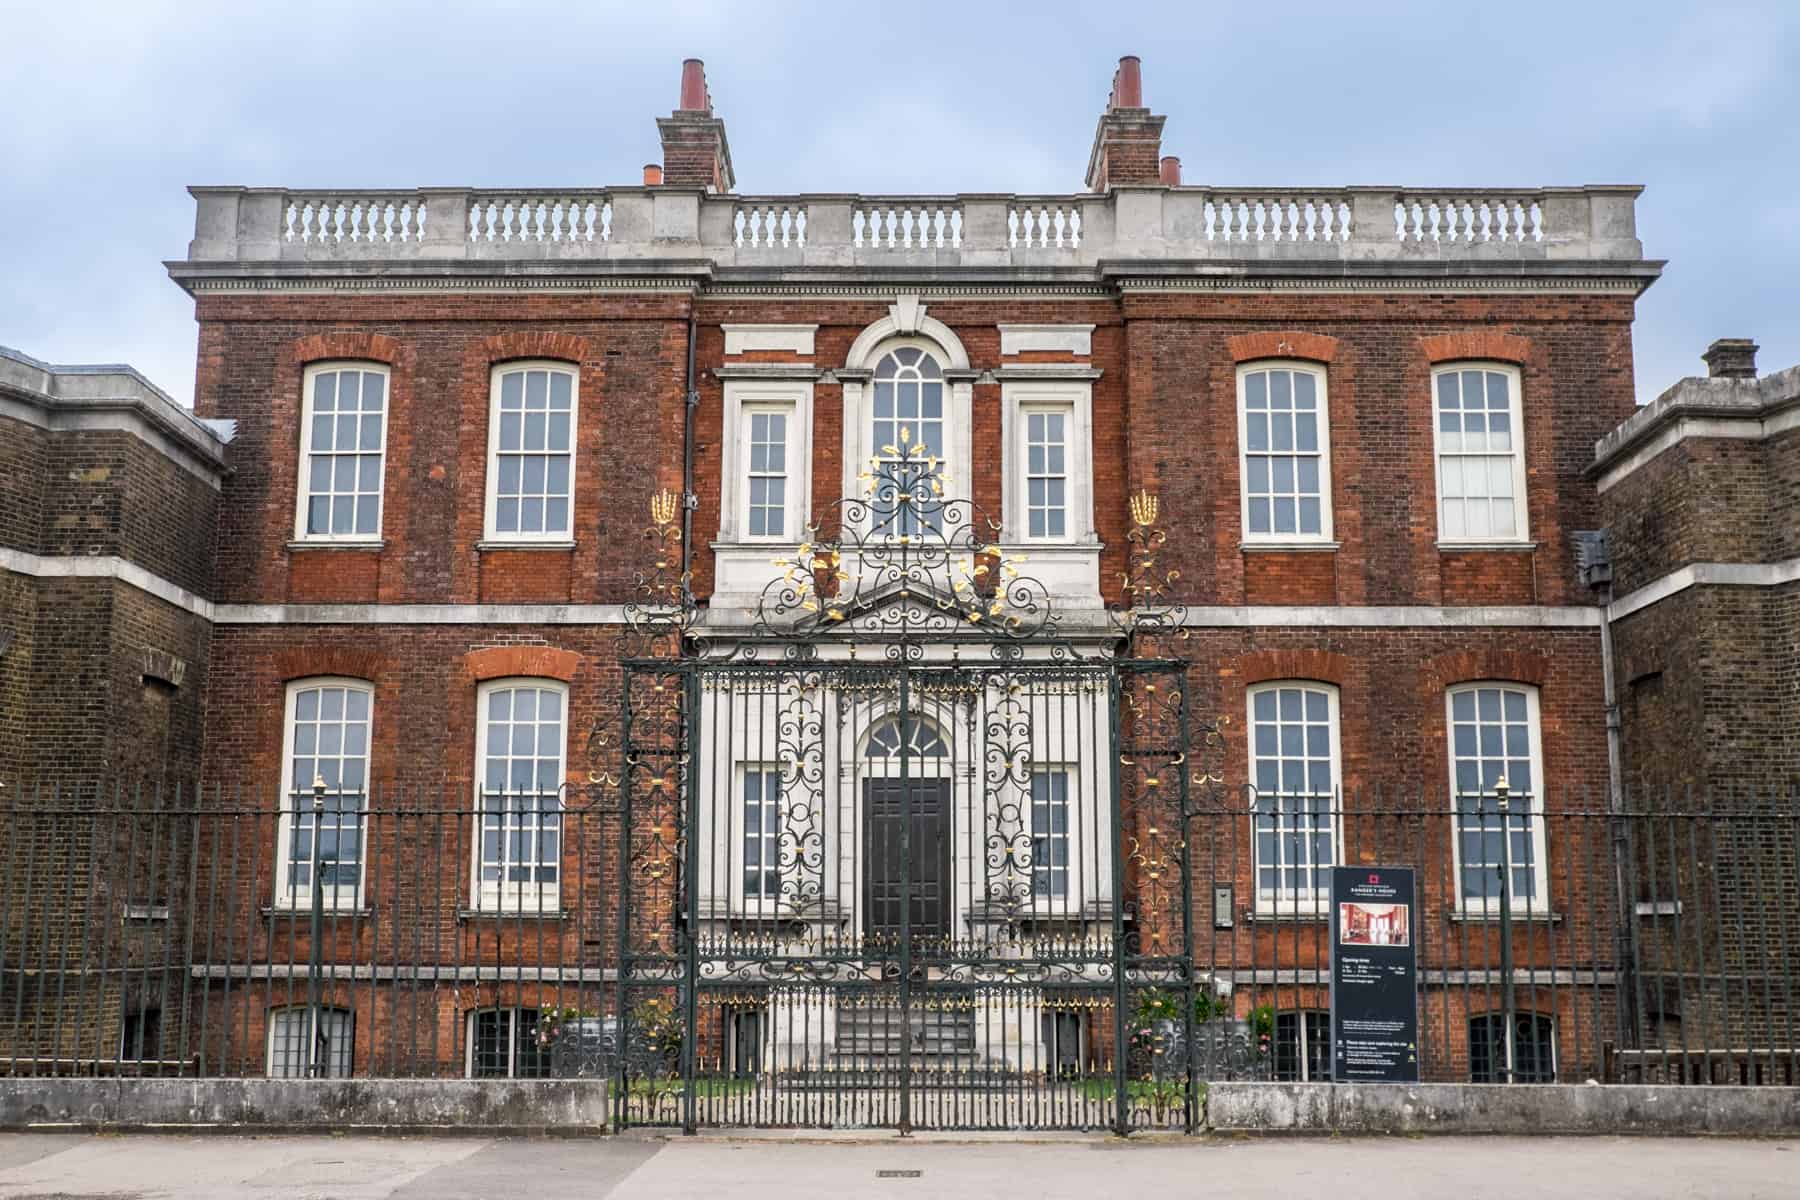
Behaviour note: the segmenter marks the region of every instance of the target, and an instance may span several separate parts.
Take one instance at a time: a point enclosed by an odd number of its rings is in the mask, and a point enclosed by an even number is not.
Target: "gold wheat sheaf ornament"
[[[1159,514],[1159,497],[1146,489],[1140,489],[1130,497],[1130,510],[1133,521],[1139,527],[1147,528],[1154,524]]]
[[[674,520],[679,504],[679,499],[676,493],[664,487],[651,497],[650,508],[652,522],[659,527],[670,525]]]

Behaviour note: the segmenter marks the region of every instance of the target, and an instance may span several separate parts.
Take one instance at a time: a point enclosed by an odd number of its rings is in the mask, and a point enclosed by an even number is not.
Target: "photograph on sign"
[[[1345,902],[1339,904],[1339,942],[1345,945],[1409,946],[1409,904],[1394,904]]]

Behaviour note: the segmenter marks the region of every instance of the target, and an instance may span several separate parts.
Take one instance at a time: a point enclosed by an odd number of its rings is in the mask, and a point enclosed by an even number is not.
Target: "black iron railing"
[[[779,876],[683,849],[655,889],[621,887],[634,845],[678,833],[577,794],[484,797],[410,788],[272,798],[226,788],[44,786],[0,809],[0,1067],[14,1074],[417,1077],[606,1075],[624,1083],[640,1120],[789,1124],[814,1121],[824,1094],[857,1094],[871,1123],[881,1123],[898,1061],[932,1076],[914,1081],[920,1113],[958,1089],[990,1097],[948,1123],[1109,1125],[1121,1073],[1135,1122],[1158,1125],[1189,1079],[1323,1080],[1329,1076],[1327,870],[1334,863],[1412,866],[1418,872],[1419,1062],[1426,1081],[1800,1084],[1800,812],[1787,795],[1637,792],[1619,814],[1566,798],[1464,798],[1384,791],[1322,797],[1237,797],[1191,810],[1180,828],[1146,829],[1127,805],[1112,828],[1094,814],[1043,825],[1000,859],[957,851],[930,858],[934,872],[1003,872],[1025,890],[970,888],[1013,903],[949,907],[902,947],[890,915],[867,927],[863,892],[833,883],[869,846],[830,833],[819,879],[850,902],[784,910]],[[1124,878],[1091,896],[1066,884],[1056,865],[1100,857],[1084,838],[1118,839]],[[644,960],[620,989],[620,948]],[[895,1025],[899,991],[910,984],[917,1004]],[[959,837],[953,812],[930,836]],[[685,828],[703,831],[719,816],[701,811]],[[1065,801],[1044,790],[1039,816]],[[1191,940],[1191,974],[1175,969]],[[737,854],[756,839],[736,828]]]

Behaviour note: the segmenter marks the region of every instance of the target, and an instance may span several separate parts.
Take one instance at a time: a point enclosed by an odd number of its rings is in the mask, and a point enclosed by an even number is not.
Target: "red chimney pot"
[[[1114,90],[1114,107],[1138,108],[1143,106],[1140,61],[1136,55],[1128,55],[1120,59]]]
[[[658,164],[645,164],[643,168],[643,182],[645,186],[659,186],[663,184],[663,168]]]
[[[680,111],[697,112],[704,112],[709,110],[703,60],[695,58],[685,59],[682,65],[680,100]]]
[[[1164,156],[1160,161],[1159,177],[1162,184],[1171,187],[1178,187],[1181,183],[1181,160],[1176,156]]]

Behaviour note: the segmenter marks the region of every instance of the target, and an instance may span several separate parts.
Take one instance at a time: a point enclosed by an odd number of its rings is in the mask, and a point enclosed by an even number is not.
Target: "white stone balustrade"
[[[1408,242],[1434,241],[1440,244],[1491,242],[1537,243],[1545,236],[1543,221],[1544,194],[1540,192],[1442,193],[1408,191],[1399,196],[1396,235]]]
[[[611,215],[608,197],[604,192],[567,193],[531,192],[498,194],[480,193],[472,196],[468,205],[467,233],[472,242],[492,244],[501,242],[587,244],[609,240]]]
[[[1281,189],[1133,186],[1101,195],[901,197],[814,194],[783,197],[743,197],[675,187],[493,191],[448,188],[407,191],[304,191],[223,187],[190,189],[197,202],[195,237],[177,275],[230,274],[227,264],[364,262],[426,260],[692,261],[712,270],[901,267],[923,270],[1040,268],[1130,271],[1168,262],[1283,263],[1416,264],[1455,260],[1643,263],[1633,207],[1641,188],[1627,186],[1527,189]]]
[[[853,204],[853,246],[869,250],[934,250],[953,249],[961,246],[962,204],[954,198],[862,198]]]
[[[1081,213],[1078,198],[1072,197],[1019,199],[1008,206],[1008,247],[1078,249],[1081,242]]]
[[[740,248],[799,247],[806,245],[807,206],[804,201],[788,198],[741,200],[737,203],[733,226],[735,233],[733,245]]]
[[[1210,242],[1332,243],[1349,241],[1352,229],[1352,208],[1348,192],[1331,193],[1312,191],[1272,190],[1246,192],[1208,191],[1205,236]]]
[[[283,242],[322,247],[388,246],[418,241],[423,236],[427,205],[420,194],[405,192],[353,191],[349,192],[295,193],[286,198],[281,210],[279,236]]]

